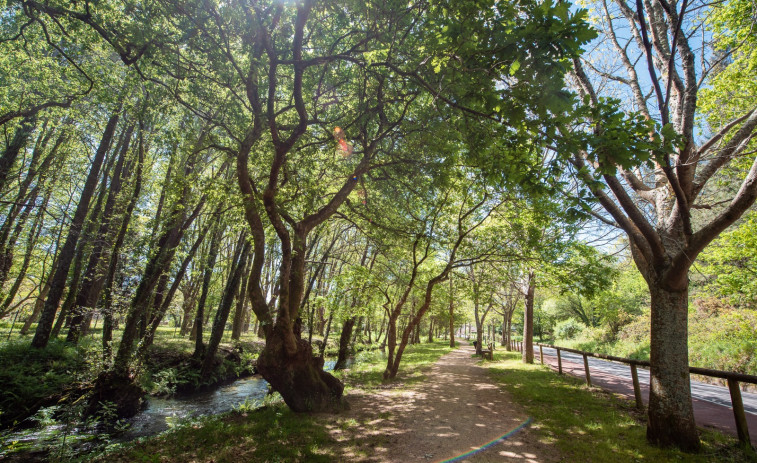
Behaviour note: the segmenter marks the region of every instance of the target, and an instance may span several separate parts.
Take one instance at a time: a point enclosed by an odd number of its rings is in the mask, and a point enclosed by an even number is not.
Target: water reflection
[[[165,399],[153,397],[148,398],[147,408],[128,421],[132,427],[119,439],[125,441],[162,432],[184,419],[206,415],[214,415],[229,411],[245,403],[262,402],[269,389],[268,384],[262,377],[257,375],[239,379],[230,384],[211,391],[197,393],[186,396]],[[324,363],[324,370],[332,370],[335,363],[334,359]],[[348,365],[353,362],[348,361]]]
[[[130,425],[127,431],[118,437],[118,441],[123,442],[163,432],[187,419],[223,413],[233,410],[246,402],[252,406],[263,401],[269,390],[268,384],[259,374],[235,380],[231,383],[212,390],[171,398],[148,397],[146,408],[126,422]],[[0,461],[20,448],[35,451],[40,451],[60,444],[61,437],[65,434],[64,442],[69,452],[75,453],[87,450],[90,442],[107,436],[101,436],[94,430],[67,426],[53,421],[49,424],[25,430],[0,433]],[[331,360],[324,363],[324,370],[333,370],[335,361]],[[348,359],[347,366],[352,365],[355,359]]]
[[[183,419],[205,415],[212,415],[229,411],[246,402],[262,401],[268,391],[268,383],[258,375],[237,380],[230,384],[211,391],[198,393],[176,398],[162,398],[150,397],[144,410],[129,420],[131,427],[119,440],[129,440],[162,432]]]

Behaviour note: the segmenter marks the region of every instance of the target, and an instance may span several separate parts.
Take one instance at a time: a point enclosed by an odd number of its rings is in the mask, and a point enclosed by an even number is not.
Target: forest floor
[[[646,444],[643,414],[636,410],[632,401],[621,399],[598,388],[589,388],[580,379],[554,373],[544,366],[522,364],[518,352],[496,351],[493,362],[480,360],[469,345],[451,350],[441,342],[411,345],[403,357],[404,367],[397,379],[387,383],[380,379],[385,359],[375,351],[360,351],[352,368],[335,373],[347,384],[346,394],[352,409],[335,414],[294,413],[273,396],[262,404],[250,403],[224,414],[190,419],[161,434],[123,444],[114,443],[103,453],[95,453],[85,460],[106,463],[131,463],[137,461],[164,463],[306,462],[311,463],[355,462],[370,463],[399,462],[592,462],[596,463],[686,461],[708,463],[757,463],[757,454],[743,450],[733,437],[702,429],[702,452],[687,455],[672,449],[662,449]]]
[[[442,461],[491,462],[497,461],[550,462],[562,460],[559,450],[552,444],[539,439],[527,423],[529,418],[524,408],[518,405],[502,387],[494,382],[486,367],[481,365],[472,346],[463,346],[440,358],[425,375],[428,379],[409,388],[393,383],[368,391],[353,388],[347,395],[352,410],[335,415],[324,415],[320,417],[332,438],[341,442],[350,442],[343,448],[351,454],[342,455],[344,461],[381,462],[437,462]],[[516,430],[511,435],[492,444],[486,445]]]

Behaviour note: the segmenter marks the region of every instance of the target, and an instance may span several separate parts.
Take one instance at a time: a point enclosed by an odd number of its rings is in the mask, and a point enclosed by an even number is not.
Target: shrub
[[[0,390],[0,426],[4,427],[33,414],[41,407],[54,404],[69,390],[76,387],[78,382],[87,380],[86,376],[96,369],[89,366],[87,362],[87,345],[80,347],[71,346],[60,340],[51,340],[47,347],[43,349],[32,348],[26,339],[6,344],[0,349],[0,382],[3,386]]]
[[[582,323],[570,317],[569,319],[558,322],[555,327],[555,336],[558,341],[570,340],[575,338],[579,333],[586,329],[586,326]]]
[[[754,334],[757,330],[757,310],[724,308],[720,308],[716,313],[700,312],[709,315],[699,316],[694,316],[690,326],[690,336],[689,340],[690,362],[693,366],[738,372],[752,375],[757,374],[757,339]]]

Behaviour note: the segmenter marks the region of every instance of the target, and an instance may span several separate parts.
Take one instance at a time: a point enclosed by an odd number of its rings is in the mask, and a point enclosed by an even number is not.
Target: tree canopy
[[[522,316],[526,363],[533,360],[533,335],[608,327],[614,340],[637,317],[648,316],[653,382],[649,419],[649,440],[694,449],[698,446],[688,390],[687,327],[691,268],[703,274],[692,278],[693,293],[727,297],[734,306],[753,308],[754,201],[757,196],[755,40],[753,1],[732,0],[718,6],[646,0],[593,2],[589,10],[550,0],[395,1],[269,0],[102,1],[10,0],[0,10],[0,208],[0,318],[21,318],[35,348],[43,348],[65,331],[67,343],[76,344],[102,316],[102,365],[87,406],[93,412],[103,400],[115,400],[119,414],[134,412],[141,392],[136,379],[162,325],[172,318],[193,347],[192,359],[203,381],[208,381],[228,323],[232,339],[252,328],[265,342],[256,368],[295,412],[345,408],[342,383],[322,367],[331,331],[340,331],[338,370],[350,348],[365,336],[388,349],[385,379],[396,377],[405,347],[419,338],[421,327],[453,337],[462,312],[475,323],[480,342],[486,320],[503,315],[503,338],[512,334],[512,322]],[[625,261],[590,242],[606,231],[629,249]],[[630,273],[635,267],[647,284],[651,312],[640,309],[647,301]]]

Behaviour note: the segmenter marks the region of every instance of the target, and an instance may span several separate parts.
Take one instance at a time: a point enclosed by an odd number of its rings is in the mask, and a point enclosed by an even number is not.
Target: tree
[[[123,102],[119,102],[112,111],[96,152],[93,158],[89,173],[80,197],[67,237],[61,250],[54,273],[50,283],[50,289],[47,296],[32,343],[34,347],[41,348],[47,346],[57,310],[63,294],[69,271],[89,207],[97,182],[102,164],[109,149],[118,123]]]
[[[476,347],[476,353],[480,355],[483,348],[483,334],[485,327],[486,318],[495,305],[495,291],[494,286],[498,283],[495,276],[496,272],[493,267],[484,262],[469,265],[465,270],[465,274],[469,283],[474,312],[474,318],[477,330]]]
[[[504,272],[507,281],[498,288],[495,295],[497,302],[494,308],[495,312],[503,317],[501,345],[505,347],[509,352],[511,348],[512,319],[522,295],[517,286],[517,282],[512,274],[513,268],[508,268],[508,271]]]
[[[578,150],[570,160],[578,179],[603,209],[605,214],[594,214],[603,222],[623,230],[627,235],[636,266],[644,277],[651,293],[651,387],[648,414],[647,437],[650,442],[663,446],[674,445],[686,450],[696,450],[699,446],[691,401],[688,367],[687,331],[689,270],[697,256],[753,204],[757,195],[757,157],[740,178],[740,187],[727,201],[715,203],[709,201],[716,176],[745,153],[757,125],[757,110],[752,103],[722,123],[709,127],[697,127],[697,118],[702,113],[698,101],[700,90],[723,60],[714,56],[709,42],[697,43],[704,25],[695,14],[693,5],[671,2],[639,0],[635,2],[599,2],[596,11],[600,12],[599,24],[605,39],[596,51],[608,51],[615,59],[606,66],[592,60],[592,55],[574,62],[573,78],[581,94],[592,107],[588,118],[592,130],[584,150]],[[623,96],[628,117],[617,111],[598,90]],[[599,87],[599,80],[609,85]],[[629,33],[620,33],[623,26]]]
[[[0,79],[3,83],[0,93],[0,127],[6,127],[21,119],[13,139],[22,143],[28,135],[28,131],[43,114],[70,108],[72,103],[90,94],[95,82],[92,76],[98,73],[97,67],[101,65],[102,51],[93,36],[79,33],[75,35],[78,44],[71,43],[73,38],[47,17],[25,7],[22,2],[6,2],[0,11],[3,18],[0,43]],[[5,151],[0,158],[0,191],[4,191],[7,171],[12,165],[18,152],[11,149]],[[89,53],[77,53],[77,45],[88,49]],[[12,142],[11,147],[20,146]]]
[[[481,121],[498,121],[503,128],[495,135],[515,139],[511,153],[515,158],[531,135],[518,134],[522,126],[536,124],[569,101],[561,89],[566,57],[575,55],[589,36],[582,14],[571,14],[567,4],[475,1],[441,5],[424,1],[383,3],[306,1],[292,5],[278,2],[137,2],[126,9],[118,2],[83,3],[22,1],[27,14],[85,30],[98,37],[144,80],[164,89],[192,115],[210,125],[206,148],[222,151],[235,163],[237,181],[254,250],[247,287],[250,303],[266,337],[266,346],[258,359],[258,369],[294,411],[343,408],[342,384],[324,370],[309,344],[299,336],[308,242],[312,231],[335,214],[371,173],[392,165],[414,165],[413,148],[397,149],[399,142],[426,122],[425,115],[444,122],[450,114],[465,114],[453,123],[462,130]],[[152,254],[132,307],[134,314],[166,283],[166,269],[174,251]],[[279,254],[275,309],[266,299],[261,280],[269,254]],[[161,231],[158,248],[174,249],[183,234],[178,221]],[[124,339],[115,366],[122,370],[134,339]],[[467,137],[472,148],[488,130],[479,129]],[[125,327],[130,333],[135,322],[130,314]],[[459,148],[437,154],[453,157]],[[438,116],[433,105],[442,102]]]

